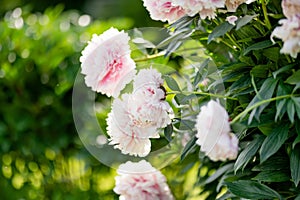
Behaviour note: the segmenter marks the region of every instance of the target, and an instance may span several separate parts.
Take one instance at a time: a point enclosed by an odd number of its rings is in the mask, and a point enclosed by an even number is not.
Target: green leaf
[[[275,62],[278,62],[280,54],[280,48],[278,47],[270,47],[272,48],[264,49],[263,52],[263,56],[264,56]]]
[[[266,48],[267,48],[273,45],[272,41],[268,40],[264,40],[266,41],[259,42],[250,46],[247,48],[245,50],[243,54],[244,55],[248,54],[251,51],[256,50],[260,50]]]
[[[166,139],[170,142],[172,141],[172,138],[173,128],[172,124],[168,124],[170,125],[167,125],[167,127],[165,127],[164,131],[164,135]]]
[[[247,107],[248,108],[252,106],[258,102],[264,100],[271,98],[277,85],[278,79],[273,79],[273,77],[269,77],[269,78],[265,80],[258,93],[252,100]],[[250,124],[254,116],[258,119],[263,110],[269,105],[269,103],[265,103],[257,108],[253,109],[249,117],[248,122]]]
[[[288,175],[289,170],[275,170],[273,171],[263,171],[258,174],[253,178],[251,179],[254,180],[266,182],[282,182],[289,181],[290,179],[289,173]]]
[[[169,76],[165,75],[167,76],[164,76],[164,80],[165,79],[168,86],[171,90],[176,91],[181,91],[177,83],[173,77]]]
[[[286,80],[285,82],[292,85],[298,84],[300,81],[300,70],[297,71]]]
[[[269,73],[270,67],[272,66],[268,65],[256,65],[255,68],[254,66],[250,72],[252,76],[253,75],[254,77],[263,78],[267,78]]]
[[[292,181],[293,181],[296,187],[298,186],[300,179],[300,146],[298,145],[292,150],[290,158],[290,165]]]
[[[288,116],[292,124],[293,122],[294,124],[294,120],[295,108],[294,103],[292,99],[289,99],[287,102],[287,110]]]
[[[294,104],[298,118],[299,120],[300,118],[300,97],[291,97],[291,98],[294,103]]]
[[[298,135],[294,141],[292,145],[293,150],[297,144],[300,143],[300,135]]]
[[[246,166],[256,153],[259,148],[264,140],[264,136],[261,136],[260,134],[260,136],[256,138],[248,144],[244,150],[240,153],[235,163],[234,167],[235,173],[240,169],[244,170],[244,169]]]
[[[245,180],[238,180],[240,181],[230,182],[226,183],[227,187],[228,187],[229,191],[236,195],[236,196],[249,199],[272,199],[277,198],[282,199],[282,197],[275,191],[269,187],[265,185],[259,183],[255,181]]]
[[[288,138],[289,126],[288,124],[282,124],[278,127],[275,127],[272,133],[266,137],[262,145],[259,154],[260,152],[260,162],[262,163],[268,159],[271,156],[277,152],[282,145],[286,140]]]
[[[295,200],[300,200],[300,194],[294,199]]]
[[[216,171],[216,172],[206,179],[205,183],[203,184],[207,184],[210,183],[214,181],[218,178],[223,174],[229,171],[232,171],[233,167],[233,163],[232,163],[225,165],[221,167],[217,170]]]
[[[218,26],[209,34],[207,43],[209,44],[212,40],[216,38],[224,35],[231,30],[234,26],[234,25],[227,23],[229,22],[225,22],[223,23]]]
[[[255,166],[255,167],[252,168],[252,171],[275,171],[285,169],[289,169],[289,164],[288,166],[289,161],[287,157],[288,156],[283,155],[277,156],[279,155],[273,155],[265,162]]]
[[[274,79],[279,75],[277,74],[280,74],[289,70],[295,66],[295,64],[289,64],[291,65],[287,65],[283,67],[282,67],[276,71],[272,73],[274,74],[273,75]]]
[[[195,148],[197,144],[196,145],[197,138],[194,136],[186,145],[184,148],[180,158],[181,161],[183,161],[188,154]]]
[[[257,14],[255,15],[246,15],[238,20],[236,24],[236,30],[238,30],[242,27],[249,23],[252,19],[258,16]]]

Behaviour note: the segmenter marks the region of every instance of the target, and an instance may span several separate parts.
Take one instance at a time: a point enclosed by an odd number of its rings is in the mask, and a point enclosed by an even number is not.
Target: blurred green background
[[[50,1],[30,0],[0,0],[0,6],[0,137],[0,164],[1,168],[0,179],[0,200],[30,199],[105,199],[115,199],[119,197],[113,193],[115,171],[103,165],[89,154],[82,144],[75,129],[72,114],[72,87],[77,73],[80,67],[79,59],[80,53],[93,33],[99,34],[113,26],[119,29],[129,29],[135,27],[163,26],[161,23],[152,21],[143,6],[141,0],[98,0],[74,1],[68,0],[62,1],[54,0]],[[183,175],[178,174],[178,167],[173,165],[163,171],[168,177],[172,177],[170,185],[173,192],[176,193],[177,199],[184,199],[183,191],[185,176],[197,177],[192,174]]]

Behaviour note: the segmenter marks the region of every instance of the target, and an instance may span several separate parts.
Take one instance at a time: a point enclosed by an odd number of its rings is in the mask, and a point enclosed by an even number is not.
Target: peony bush
[[[143,2],[152,19],[167,22],[166,26],[169,36],[156,44],[149,40],[136,30],[130,37],[127,33],[112,28],[98,36],[94,36],[83,51],[80,59],[86,85],[94,91],[102,93],[112,98],[111,108],[106,120],[107,126],[106,134],[110,145],[121,154],[129,156],[127,162],[119,166],[114,191],[120,195],[120,199],[177,199],[172,184],[167,185],[166,179],[159,170],[150,164],[152,154],[157,148],[156,143],[164,138],[166,150],[176,146],[181,146],[177,152],[165,150],[159,152],[157,159],[161,159],[159,155],[165,151],[171,155],[180,154],[173,162],[181,168],[183,173],[196,169],[196,179],[193,183],[196,193],[192,192],[185,194],[186,199],[198,198],[213,199],[300,199],[300,96],[299,92],[300,84],[299,54],[300,50],[300,24],[299,1],[295,0],[254,1],[238,0],[144,0]],[[169,63],[163,59],[174,60],[179,57],[179,69],[167,71]],[[140,47],[135,50],[133,44]]]

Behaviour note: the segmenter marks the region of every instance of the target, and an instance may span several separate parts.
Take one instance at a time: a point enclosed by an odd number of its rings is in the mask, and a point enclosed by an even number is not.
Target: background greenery
[[[127,29],[140,26],[155,26],[160,24],[152,21],[149,17],[140,0],[120,1],[64,1],[54,1],[2,0],[0,11],[0,100],[0,164],[1,168],[0,179],[0,195],[2,200],[29,199],[116,199],[117,197],[113,192],[115,171],[101,164],[90,155],[81,144],[73,123],[71,100],[73,83],[80,66],[79,59],[80,53],[93,33],[99,34],[113,26],[119,29]],[[92,15],[92,22],[87,26],[83,27],[78,24],[79,17],[84,14]]]

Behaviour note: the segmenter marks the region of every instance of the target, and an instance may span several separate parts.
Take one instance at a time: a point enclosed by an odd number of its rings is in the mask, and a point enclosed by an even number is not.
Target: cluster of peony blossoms
[[[226,7],[226,12],[235,12],[239,5],[245,3],[249,4],[256,0],[144,0],[144,5],[149,12],[150,16],[153,20],[159,20],[165,22],[172,23],[176,21],[184,16],[190,16],[192,17],[199,13],[201,19],[215,19],[216,15],[218,9],[223,9]]]
[[[227,159],[232,160],[236,159],[238,152],[238,139],[235,134],[231,133],[228,114],[224,108],[220,104],[213,100],[210,100],[206,106],[202,106],[200,112],[197,117],[196,126],[197,133],[196,136],[198,140],[195,142],[201,147],[200,150],[204,152],[211,160],[216,161],[226,161]]]
[[[172,109],[165,100],[165,92],[162,86],[164,82],[161,74],[154,69],[142,69],[136,76],[136,65],[134,61],[130,56],[131,51],[129,45],[130,36],[123,31],[119,31],[115,28],[111,28],[99,36],[95,35],[83,51],[80,60],[82,64],[82,72],[85,76],[85,82],[92,90],[115,98],[113,102],[112,109],[107,118],[107,132],[110,137],[110,144],[116,148],[120,149],[122,153],[136,156],[145,157],[151,152],[151,145],[150,138],[157,138],[161,137],[158,133],[160,129],[165,127],[171,123],[171,119]],[[120,95],[120,93],[128,83],[133,82],[133,92]]]
[[[284,14],[287,19],[283,19],[279,21],[280,26],[275,28],[271,36],[271,40],[274,42],[273,38],[275,37],[279,38],[284,42],[283,46],[280,51],[283,54],[288,54],[292,56],[294,58],[296,58],[298,53],[300,52],[300,1],[298,0],[283,0],[282,3],[282,9]]]
[[[152,167],[150,163],[146,162],[144,159],[139,162],[135,163],[129,161],[124,164],[120,165],[117,171],[118,175],[115,179],[116,181],[116,185],[114,189],[115,192],[120,195],[120,200],[173,200],[174,198],[166,182],[165,176],[159,171]]]

